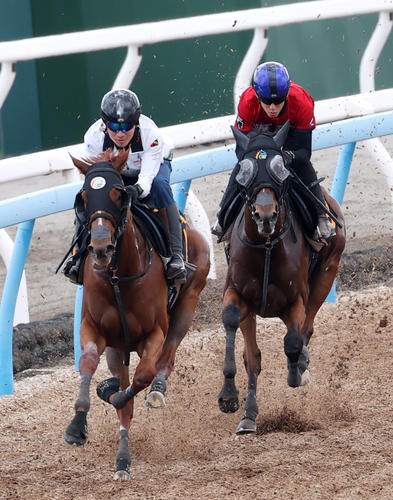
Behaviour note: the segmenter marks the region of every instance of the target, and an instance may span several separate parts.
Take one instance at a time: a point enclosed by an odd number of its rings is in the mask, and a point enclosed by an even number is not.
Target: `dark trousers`
[[[172,190],[170,184],[170,176],[172,169],[170,160],[164,160],[160,167],[159,171],[154,179],[152,183],[150,194],[152,198],[154,203],[154,207],[160,210],[167,207],[173,203],[174,201]],[[129,177],[122,175],[125,185],[132,185],[136,183],[138,179],[137,177]]]

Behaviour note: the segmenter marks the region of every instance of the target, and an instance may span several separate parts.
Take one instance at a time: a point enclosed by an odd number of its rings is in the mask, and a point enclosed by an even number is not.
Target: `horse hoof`
[[[166,408],[166,404],[164,395],[161,392],[157,391],[152,391],[148,393],[145,403],[148,408]]]
[[[219,397],[218,401],[218,405],[220,410],[225,413],[232,413],[236,412],[239,408],[239,400],[237,399],[229,399],[225,400]]]
[[[306,386],[310,384],[311,382],[311,378],[309,370],[308,369],[304,371],[301,377],[301,386]]]
[[[240,422],[236,430],[236,434],[256,433],[257,427],[256,422],[248,418],[243,418]]]
[[[87,439],[88,435],[87,417],[87,413],[82,411],[77,411],[73,419],[66,429],[64,437],[66,443],[72,445],[80,446],[84,445]]]
[[[287,380],[288,386],[292,387],[293,388],[299,387],[301,384],[301,375],[297,365],[297,363],[290,363],[288,367],[288,375]]]
[[[124,470],[120,470],[115,472],[113,479],[117,481],[127,481],[131,479],[131,477],[130,473]]]
[[[69,434],[66,432],[65,431],[64,439],[66,443],[70,445],[83,446],[85,443],[87,438],[83,436],[76,436]]]

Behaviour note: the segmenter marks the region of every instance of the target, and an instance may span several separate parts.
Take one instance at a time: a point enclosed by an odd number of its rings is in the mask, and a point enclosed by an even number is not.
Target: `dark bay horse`
[[[87,416],[90,406],[90,384],[102,354],[105,350],[108,367],[114,377],[100,384],[101,397],[115,406],[120,423],[120,431],[114,480],[130,480],[131,455],[128,443],[128,436],[134,408],[134,396],[153,382],[154,389],[148,399],[148,405],[154,407],[165,406],[165,381],[173,369],[176,349],[191,325],[200,293],[205,286],[210,264],[209,246],[202,235],[188,226],[187,231],[189,261],[195,266],[187,280],[181,287],[176,301],[171,311],[167,312],[168,287],[162,259],[133,220],[133,215],[120,173],[128,156],[128,152],[120,152],[118,156],[106,152],[92,165],[73,158],[74,163],[85,176],[85,181],[80,194],[90,236],[89,253],[84,266],[83,276],[84,292],[80,330],[82,354],[80,360],[80,383],[79,394],[75,403],[75,416],[65,431],[65,441],[70,444],[83,445],[87,438]],[[130,352],[136,352],[140,359],[130,384],[128,361]]]
[[[335,235],[322,250],[314,254],[303,233],[298,214],[291,203],[288,194],[290,184],[293,180],[284,165],[281,151],[288,129],[285,125],[274,137],[261,134],[251,138],[234,129],[237,147],[246,154],[239,164],[240,170],[237,179],[242,188],[245,203],[233,226],[230,242],[230,257],[224,290],[222,318],[226,333],[226,349],[223,369],[224,383],[218,398],[219,409],[224,412],[235,412],[239,407],[238,391],[235,384],[236,365],[234,352],[236,331],[240,325],[244,340],[243,360],[248,377],[248,388],[243,416],[235,433],[256,432],[256,420],[258,409],[256,397],[257,379],[261,369],[261,353],[256,341],[256,317],[278,317],[285,323],[287,331],[284,340],[284,351],[287,357],[288,375],[288,386],[295,387],[309,383],[309,358],[307,347],[313,331],[314,318],[327,296],[334,281],[345,244],[345,232],[342,212],[338,203],[324,191],[325,198],[338,223]]]

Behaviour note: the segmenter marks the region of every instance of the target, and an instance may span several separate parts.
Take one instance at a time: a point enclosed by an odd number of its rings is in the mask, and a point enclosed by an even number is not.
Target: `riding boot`
[[[236,196],[240,192],[240,187],[236,180],[236,177],[240,168],[238,163],[232,171],[229,181],[220,203],[220,209],[217,215],[217,221],[221,229],[222,228],[227,210]],[[212,229],[212,233],[216,234]]]
[[[322,204],[326,205],[325,199],[321,189],[320,183],[318,182],[316,173],[312,164],[310,161],[304,162],[299,162],[293,161],[292,166],[299,177],[309,188],[314,195]],[[313,238],[315,241],[328,240],[335,235],[335,228],[323,208],[318,204],[316,208],[318,216],[318,223],[314,233]]]
[[[320,206],[318,212],[318,223],[314,233],[313,238],[315,241],[319,241],[323,240],[328,241],[336,234],[335,229],[328,215],[323,210]],[[326,204],[319,182],[310,188],[313,193],[322,203]]]
[[[182,243],[182,232],[179,212],[176,203],[173,203],[166,208],[169,230],[169,234],[172,253],[172,257],[167,266],[167,276],[168,280],[174,280],[178,283],[184,283],[186,280],[186,271],[183,258]]]
[[[63,269],[63,273],[73,284],[78,284],[79,279],[79,275],[82,257],[79,252],[79,245],[81,238],[82,234],[81,233],[82,227],[78,219],[75,219],[75,230],[72,242],[74,243],[72,255],[66,263]]]

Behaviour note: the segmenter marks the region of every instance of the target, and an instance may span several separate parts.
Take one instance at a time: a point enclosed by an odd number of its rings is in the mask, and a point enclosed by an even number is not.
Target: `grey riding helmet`
[[[110,122],[121,123],[129,123],[133,125],[137,125],[141,114],[141,106],[137,95],[133,92],[127,89],[117,89],[110,91],[104,95],[101,104],[101,117],[106,125]]]

